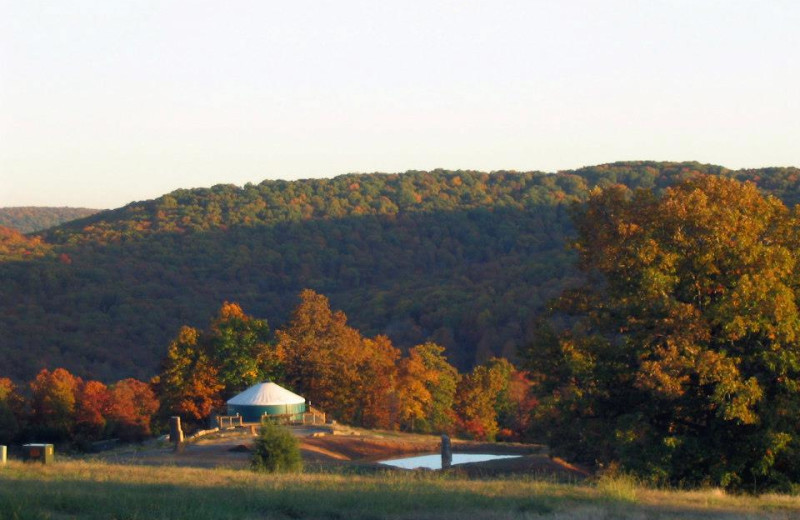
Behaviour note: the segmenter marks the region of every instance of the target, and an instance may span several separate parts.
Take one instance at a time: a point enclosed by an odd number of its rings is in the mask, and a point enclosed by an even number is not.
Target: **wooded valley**
[[[575,265],[577,257],[566,245],[572,240],[571,205],[586,199],[591,187],[615,184],[660,189],[701,172],[751,181],[791,205],[800,200],[800,171],[793,168],[730,171],[721,167],[691,163],[617,163],[552,174],[537,172],[414,171],[401,174],[352,174],[329,179],[266,182],[240,187],[221,185],[206,189],[180,190],[151,201],[135,203],[27,236],[7,230],[0,235],[0,348],[4,375],[19,381],[29,379],[43,367],[65,367],[75,374],[110,382],[127,377],[146,379],[155,374],[169,342],[183,325],[200,326],[225,300],[239,302],[248,314],[267,319],[274,330],[286,321],[301,289],[310,288],[329,297],[332,305],[346,312],[352,325],[367,335],[387,334],[401,350],[431,340],[446,347],[449,360],[463,372],[497,354],[514,360],[518,348],[529,342],[534,320],[550,300],[583,279]]]

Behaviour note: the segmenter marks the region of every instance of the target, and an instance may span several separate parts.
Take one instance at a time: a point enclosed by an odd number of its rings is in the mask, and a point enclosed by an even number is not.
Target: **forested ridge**
[[[23,207],[0,207],[0,226],[14,229],[22,233],[32,233],[56,226],[75,219],[83,218],[96,213],[101,210],[84,208],[62,207],[36,207],[27,206]]]
[[[238,301],[249,314],[267,319],[274,328],[286,321],[300,290],[306,287],[327,295],[334,306],[346,312],[352,325],[370,336],[384,332],[402,349],[431,340],[447,347],[449,360],[463,370],[494,355],[512,357],[529,339],[534,319],[549,300],[582,279],[566,243],[574,234],[570,216],[571,203],[584,200],[592,187],[619,183],[658,190],[701,172],[752,181],[791,206],[799,201],[800,169],[788,168],[731,171],[721,167],[694,163],[614,163],[558,173],[445,171],[344,175],[333,179],[274,181],[240,187],[222,185],[207,189],[179,190],[156,199],[99,213],[32,236],[10,235],[0,243],[0,350],[2,374],[18,380],[28,379],[42,367],[64,366],[78,375],[111,381],[126,377],[148,378],[155,374],[168,344],[183,324],[200,325],[224,301]]]

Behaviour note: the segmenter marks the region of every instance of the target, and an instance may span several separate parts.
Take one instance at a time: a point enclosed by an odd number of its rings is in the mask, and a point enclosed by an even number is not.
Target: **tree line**
[[[432,342],[416,345],[404,356],[386,336],[365,337],[356,329],[349,326],[344,312],[331,310],[327,297],[310,290],[303,290],[289,322],[271,337],[266,321],[248,317],[236,303],[225,303],[204,331],[185,326],[170,344],[160,373],[153,381],[164,410],[180,415],[190,422],[202,425],[213,412],[223,409],[224,401],[246,388],[261,381],[272,380],[304,396],[311,405],[324,411],[328,416],[344,423],[372,428],[425,432],[451,432],[485,440],[520,438],[526,429],[526,418],[532,404],[527,394],[528,379],[505,359],[494,358],[463,375],[447,361],[444,348]]]
[[[213,413],[225,414],[225,401],[252,385],[270,379],[303,395],[309,403],[339,422],[365,427],[431,433],[447,432],[482,440],[520,440],[525,433],[533,402],[528,395],[530,380],[505,359],[493,358],[463,375],[448,362],[444,348],[431,342],[414,346],[404,356],[386,336],[366,337],[348,325],[344,312],[331,310],[327,297],[310,290],[304,290],[288,324],[272,334],[266,321],[246,315],[238,304],[225,302],[204,331],[184,325],[167,348],[160,373],[147,383],[129,378],[108,386],[96,380],[83,380],[62,368],[40,371],[23,392],[8,378],[0,379],[0,441],[35,440],[70,441],[80,446],[102,439],[141,440],[165,425],[168,416],[179,415],[191,429],[205,426]]]
[[[96,380],[82,380],[61,367],[51,371],[43,369],[28,384],[27,392],[16,386],[9,378],[0,378],[0,443],[7,444],[17,441],[47,441],[60,442],[69,441],[85,448],[92,442],[109,438],[116,438],[126,441],[140,441],[152,435],[151,422],[159,407],[158,400],[149,384],[132,378],[125,379],[108,386]]]

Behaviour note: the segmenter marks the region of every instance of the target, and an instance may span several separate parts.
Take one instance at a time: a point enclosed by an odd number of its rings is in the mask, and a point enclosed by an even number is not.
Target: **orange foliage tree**
[[[51,371],[42,369],[29,384],[31,389],[30,410],[30,425],[22,435],[34,436],[38,440],[87,442],[100,439],[107,435],[116,435],[124,440],[140,440],[151,434],[150,424],[152,417],[158,408],[158,402],[150,386],[133,378],[118,382],[110,388],[98,381],[84,381],[61,367]],[[9,440],[18,434],[25,403],[10,380],[0,377],[0,440]]]
[[[342,311],[332,311],[326,297],[308,289],[300,293],[301,302],[294,311],[288,326],[277,332],[277,353],[282,364],[287,385],[301,393],[309,400],[337,419],[343,422],[381,428],[394,428],[397,423],[398,360],[401,354],[391,343],[388,337],[363,338],[357,330],[347,326],[347,318]]]
[[[162,373],[152,381],[161,399],[161,407],[164,415],[177,414],[192,422],[199,422],[208,417],[223,401],[221,395],[224,385],[217,379],[218,370],[212,363],[205,349],[198,341],[200,332],[190,327],[183,327],[178,336],[168,347],[167,354],[162,364]]]
[[[498,422],[501,429],[497,436],[498,440],[509,441],[522,441],[527,437],[531,426],[532,416],[538,404],[538,399],[532,395],[532,389],[534,385],[526,371],[514,370],[510,375],[506,391],[499,396],[497,406]]]
[[[37,434],[44,439],[53,440],[63,439],[71,437],[75,424],[75,410],[78,391],[82,383],[81,379],[74,376],[64,368],[58,368],[51,372],[46,369],[41,370],[30,384],[32,393],[31,406],[31,422]]]
[[[20,260],[28,258],[43,256],[48,253],[51,247],[42,241],[40,237],[30,238],[15,230],[0,226],[0,260]]]
[[[354,422],[359,414],[357,409],[362,389],[360,368],[365,358],[362,337],[358,331],[348,326],[345,314],[340,311],[332,312],[326,297],[308,289],[300,293],[301,302],[295,309],[287,327],[277,332],[277,354],[283,365],[286,383],[296,391],[300,392],[311,402],[343,422]]]
[[[112,424],[112,430],[120,439],[128,441],[139,441],[151,434],[151,421],[153,416],[159,408],[159,404],[153,391],[149,385],[135,379],[130,378],[120,381],[110,388],[110,397],[109,420]]]
[[[401,360],[399,370],[400,384],[397,390],[397,397],[399,408],[399,421],[403,429],[414,430],[418,421],[423,421],[426,416],[426,409],[432,400],[432,396],[427,384],[435,378],[434,373],[425,365],[415,348],[410,350],[409,356]]]
[[[99,440],[104,435],[110,410],[110,393],[106,385],[98,381],[87,381],[78,388],[76,395],[75,417],[75,437],[86,440]]]
[[[394,347],[388,337],[380,335],[372,339],[367,338],[363,340],[363,348],[366,354],[360,370],[362,393],[362,402],[359,408],[361,412],[360,425],[371,428],[394,429],[398,423],[398,366],[397,362],[400,356],[400,351]]]

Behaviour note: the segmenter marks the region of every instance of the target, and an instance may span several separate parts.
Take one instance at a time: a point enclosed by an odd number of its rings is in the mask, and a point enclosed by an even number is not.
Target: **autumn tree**
[[[288,325],[277,332],[277,354],[283,366],[286,384],[303,395],[310,401],[341,421],[351,423],[360,418],[359,405],[362,399],[363,379],[360,370],[369,354],[363,347],[363,339],[359,332],[347,325],[347,318],[342,311],[331,311],[327,297],[307,289],[300,293],[300,303],[295,309]]]
[[[432,395],[428,384],[434,380],[435,375],[424,363],[416,351],[412,349],[407,357],[403,358],[399,364],[399,373],[400,383],[397,389],[396,398],[398,409],[398,421],[404,429],[414,431],[425,421],[427,408],[431,405]]]
[[[74,418],[75,424],[75,437],[87,441],[97,440],[103,437],[106,431],[107,419],[110,413],[111,397],[109,390],[106,385],[98,381],[88,381],[80,385],[76,393],[75,414]]]
[[[285,371],[287,384],[304,394],[308,400],[343,422],[377,428],[396,428],[402,415],[404,384],[399,351],[386,336],[380,335],[373,338],[364,338],[357,330],[347,326],[347,318],[342,311],[331,311],[327,297],[305,289],[300,295],[301,302],[295,310],[288,326],[277,333],[278,340],[277,349]]]
[[[149,384],[130,378],[118,382],[110,387],[109,421],[114,432],[121,439],[127,441],[139,441],[151,435],[151,421],[154,414],[158,411],[159,403]]]
[[[17,390],[13,382],[7,378],[0,378],[0,444],[9,444],[14,440],[20,431],[24,405],[24,400]]]
[[[161,373],[152,381],[161,399],[162,415],[178,414],[190,421],[198,423],[205,419],[228,398],[256,383],[268,379],[280,379],[280,366],[274,347],[270,342],[268,322],[246,315],[238,304],[225,302],[206,330],[202,331],[191,327],[182,327],[177,336],[170,344],[162,364]]]
[[[159,395],[162,409],[164,415],[178,414],[187,421],[198,423],[206,418],[223,403],[221,392],[224,386],[217,377],[218,369],[212,362],[205,346],[199,342],[200,332],[192,327],[182,327],[177,338],[170,343],[166,356],[162,364],[162,372],[154,379],[153,383]]]
[[[492,358],[484,364],[476,366],[471,373],[464,376],[459,384],[456,397],[455,406],[461,430],[473,438],[479,440],[494,440],[499,430],[498,419],[498,408],[508,390],[510,378],[514,370],[513,364],[502,358]]]
[[[16,230],[0,226],[0,261],[19,260],[27,258],[43,256],[48,253],[51,247],[44,243],[39,237],[31,238],[26,236]]]
[[[224,385],[223,393],[227,396],[231,396],[267,378],[277,376],[277,360],[269,343],[270,333],[267,321],[247,316],[237,303],[224,302],[203,340],[207,343],[206,350],[212,364],[217,370],[216,378]]]
[[[574,217],[579,236],[575,244],[588,283],[561,296],[551,323],[543,323],[526,356],[542,400],[537,423],[555,453],[585,462],[607,464],[617,460],[626,469],[652,479],[690,485],[705,483],[752,490],[785,485],[800,478],[798,435],[800,348],[798,211],[790,212],[775,198],[762,196],[754,185],[719,177],[699,176],[667,189],[660,197],[649,191],[630,192],[619,185],[593,191],[586,204],[577,208]]]
[[[531,421],[535,410],[538,404],[538,400],[533,392],[534,383],[527,372],[515,369],[511,373],[508,381],[508,385],[504,392],[501,392],[496,405],[498,424],[500,428],[497,439],[505,441],[522,441],[527,438],[531,427]]]
[[[374,338],[363,338],[362,345],[365,355],[360,368],[360,401],[357,405],[361,415],[355,419],[359,424],[369,428],[394,429],[398,423],[398,393],[404,383],[399,379],[398,364],[400,356],[400,351],[394,347],[388,337],[380,335]]]
[[[81,444],[114,435],[124,440],[140,440],[151,434],[150,421],[158,406],[158,402],[148,384],[132,379],[126,379],[108,387],[100,381],[84,381],[61,367],[51,371],[42,369],[31,382],[30,423],[22,435],[32,436],[39,440],[62,441],[73,441]],[[24,401],[9,379],[0,378],[0,436],[12,437],[23,414]],[[10,423],[4,410],[10,410],[16,422]]]
[[[448,363],[443,347],[431,342],[410,348],[407,357],[403,359],[400,365],[401,381],[399,392],[402,409],[401,419],[408,429],[429,433],[453,432],[455,422],[455,414],[453,409],[457,387],[461,377],[456,369]]]
[[[73,432],[75,424],[75,410],[78,391],[83,382],[63,368],[58,368],[51,372],[46,369],[41,370],[30,384],[32,393],[31,404],[31,423],[36,432],[41,438],[49,440],[61,440],[70,438]]]

